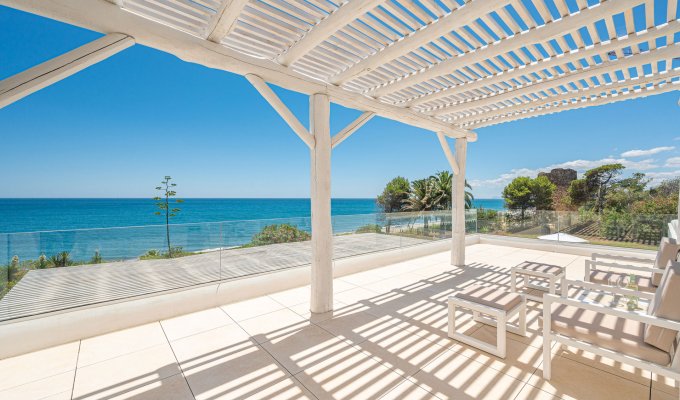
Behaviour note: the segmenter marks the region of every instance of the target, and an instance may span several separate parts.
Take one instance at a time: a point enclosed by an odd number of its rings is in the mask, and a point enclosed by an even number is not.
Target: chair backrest
[[[680,322],[680,289],[680,263],[676,262],[672,262],[665,270],[654,297],[648,308],[647,313],[650,315]],[[679,331],[653,326],[648,324],[645,328],[644,335],[644,341],[649,344],[669,353]]]
[[[659,248],[654,265],[654,268],[665,269],[671,262],[676,260],[680,247],[675,239],[664,237],[660,240]],[[652,284],[655,286],[659,286],[662,275],[661,273],[653,273],[652,278]]]

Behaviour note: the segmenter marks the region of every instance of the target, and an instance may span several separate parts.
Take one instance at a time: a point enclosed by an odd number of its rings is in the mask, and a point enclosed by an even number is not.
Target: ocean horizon
[[[156,215],[155,201],[149,198],[0,198],[0,233],[30,232],[160,225],[164,224],[164,219]],[[184,202],[178,206],[181,210],[176,217],[171,219],[171,224],[202,223],[247,220],[257,220],[310,217],[310,198],[183,198]],[[371,214],[380,212],[374,198],[332,198],[332,215],[354,215]],[[474,199],[473,208],[500,210],[504,209],[504,201],[500,199]]]

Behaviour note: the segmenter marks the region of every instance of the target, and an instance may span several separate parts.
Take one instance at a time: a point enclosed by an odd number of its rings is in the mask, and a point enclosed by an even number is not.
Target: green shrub
[[[62,267],[66,267],[73,264],[73,263],[70,257],[70,253],[67,251],[63,251],[59,253],[50,257],[50,261],[53,267],[59,268]]]
[[[382,228],[380,225],[374,224],[368,224],[358,228],[355,232],[358,233],[382,233]]]
[[[306,241],[311,239],[311,235],[307,232],[289,224],[276,224],[265,226],[262,231],[254,235],[250,244],[252,246],[256,246],[280,243],[284,243]]]
[[[629,213],[612,210],[604,210],[600,222],[600,235],[608,239],[616,240],[624,237],[630,228],[632,221],[631,215]]]

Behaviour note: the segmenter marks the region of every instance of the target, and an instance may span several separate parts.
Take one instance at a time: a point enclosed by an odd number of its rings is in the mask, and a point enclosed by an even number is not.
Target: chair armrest
[[[608,315],[637,321],[663,328],[680,331],[680,322],[676,321],[649,315],[643,312],[633,311],[629,311],[605,306],[601,304],[561,297],[549,294],[545,294],[543,298],[544,316],[544,321],[550,322],[552,314],[551,309],[553,303],[568,305]]]
[[[654,300],[655,293],[636,291],[631,289],[594,283],[590,282],[581,281],[565,280],[563,283],[569,287],[576,287],[605,294],[613,295],[634,296],[649,300]]]
[[[647,266],[643,266],[624,264],[613,262],[602,261],[590,259],[585,260],[586,266],[586,271],[588,271],[594,267],[598,266],[602,266],[612,268],[617,268],[632,271],[643,272],[651,274],[654,273],[662,273],[665,271],[663,269],[655,268]]]
[[[599,259],[612,260],[627,262],[632,263],[640,263],[644,264],[653,265],[655,261],[654,259],[643,258],[639,257],[627,256],[623,256],[610,254],[598,253],[593,253],[590,260],[595,261]]]

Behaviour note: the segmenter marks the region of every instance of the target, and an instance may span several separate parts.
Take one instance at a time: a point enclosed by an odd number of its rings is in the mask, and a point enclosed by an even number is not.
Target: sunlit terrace
[[[310,286],[304,286],[78,341],[0,361],[2,399],[121,399],[224,399],[231,398],[296,399],[350,398],[447,399],[669,399],[679,397],[673,382],[648,372],[568,347],[553,346],[553,378],[549,381],[542,379],[541,303],[528,302],[527,337],[508,334],[507,356],[504,360],[447,337],[447,296],[472,284],[494,284],[509,289],[510,267],[527,260],[567,267],[567,278],[580,279],[584,271],[584,256],[478,243],[467,247],[468,261],[466,267],[451,267],[448,252],[437,253],[334,279],[334,312],[313,315],[309,313]],[[464,331],[481,340],[494,342],[496,329],[474,322],[470,313],[459,316]]]
[[[96,40],[0,81],[0,109],[138,44],[202,66],[243,76],[309,150],[311,217],[292,221],[250,221],[113,229],[0,234],[0,258],[3,270],[0,295],[0,399],[304,399],[677,399],[680,379],[679,248],[677,215],[637,215],[623,221],[602,219],[602,213],[565,213],[499,214],[491,220],[466,211],[465,199],[467,147],[479,138],[474,130],[512,121],[677,91],[680,87],[679,0],[0,0],[0,4],[103,34]],[[331,211],[331,156],[334,150],[375,116],[400,122],[429,133],[452,174],[448,210],[404,215],[334,216]],[[303,124],[271,86],[309,96],[309,124]],[[358,111],[358,118],[331,134],[331,103]]]

